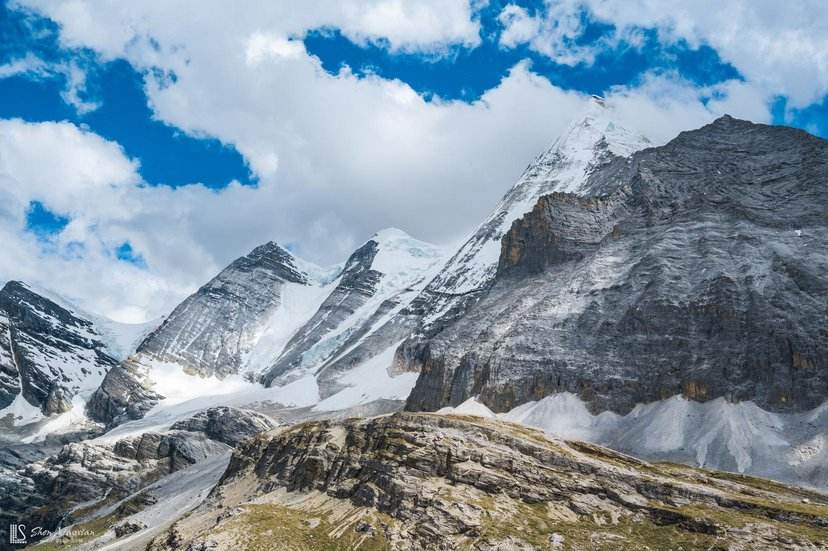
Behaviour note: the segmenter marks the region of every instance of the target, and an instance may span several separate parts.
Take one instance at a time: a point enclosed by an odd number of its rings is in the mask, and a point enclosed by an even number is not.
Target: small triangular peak
[[[368,242],[372,241],[378,245],[380,250],[384,249],[401,248],[410,250],[416,253],[417,251],[437,254],[441,253],[441,249],[435,245],[416,238],[412,236],[403,230],[394,227],[390,227],[378,231],[369,238]]]
[[[238,269],[247,270],[259,266],[277,273],[287,281],[308,284],[324,284],[331,280],[339,272],[339,267],[323,267],[299,257],[288,248],[281,245],[275,241],[269,241],[254,248],[250,253],[235,260],[225,270],[234,270]]]
[[[614,106],[598,96],[593,96],[583,113],[572,120],[566,129],[538,159],[551,155],[563,155],[574,160],[589,161],[601,147],[605,147],[614,155],[625,157],[639,150],[651,146],[650,140],[640,132],[627,128],[619,122]]]
[[[378,249],[371,265],[372,269],[388,274],[402,270],[409,271],[417,271],[426,270],[443,257],[444,251],[439,247],[430,243],[417,239],[400,229],[391,227],[378,231],[368,240],[377,244]]]
[[[390,242],[409,239],[414,239],[413,237],[403,230],[395,227],[389,227],[380,230],[373,234],[369,240],[374,241],[380,244]]]
[[[256,247],[249,253],[245,256],[248,258],[255,259],[268,257],[275,258],[294,258],[294,255],[287,249],[281,246],[275,241],[269,241]]]

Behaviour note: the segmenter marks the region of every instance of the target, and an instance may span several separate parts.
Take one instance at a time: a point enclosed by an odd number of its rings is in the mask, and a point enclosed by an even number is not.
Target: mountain
[[[251,253],[236,260],[174,309],[161,326],[150,334],[138,347],[137,352],[151,360],[179,364],[186,372],[203,376],[216,375],[220,377],[239,372],[245,356],[251,349],[260,327],[264,321],[280,309],[283,295],[289,286],[310,286],[311,276],[299,268],[292,254],[272,241],[254,249]]]
[[[400,230],[391,228],[378,232],[350,256],[337,279],[336,285],[311,318],[299,328],[270,368],[263,374],[262,381],[269,386],[286,377],[297,378],[306,370],[315,371],[326,388],[322,391],[324,395],[332,395],[343,387],[335,381],[338,375],[362,363],[351,358],[337,365],[337,358],[357,346],[369,342],[375,331],[411,302],[439,268],[444,260],[442,251],[432,245],[415,239]],[[385,349],[399,342],[401,338],[387,344]]]
[[[428,339],[403,345],[418,350],[410,369],[423,372],[408,402],[408,408],[431,410],[457,404],[475,395],[498,412],[555,392],[570,391],[585,399],[594,411],[628,412],[636,405],[680,394],[702,401],[724,396],[732,401],[753,401],[762,408],[779,411],[800,411],[816,407],[828,397],[827,341],[825,300],[828,295],[828,185],[828,142],[794,129],[759,125],[724,117],[701,129],[683,133],[666,145],[634,154],[631,161],[617,160],[591,175],[587,185],[616,189],[606,195],[586,196],[558,192],[542,197],[530,214],[515,222],[504,237],[494,286],[464,317]]]
[[[239,373],[245,364],[245,360],[269,325],[294,323],[290,297],[306,294],[317,282],[310,270],[302,269],[292,254],[271,241],[254,249],[248,254],[237,259],[175,308],[159,327],[150,333],[138,346],[134,354],[109,373],[95,392],[87,407],[90,417],[107,424],[119,419],[138,418],[165,397],[153,379],[152,370],[169,366],[196,377],[224,377]]]
[[[414,379],[410,376],[393,381],[391,375],[382,375],[386,366],[380,366],[376,387],[352,396],[346,391],[355,384],[343,376],[366,362],[349,362],[346,369],[327,369],[328,363],[347,353],[351,348],[369,338],[376,327],[409,303],[442,262],[442,251],[393,228],[377,232],[351,255],[344,265],[326,270],[298,259],[275,243],[264,244],[238,259],[173,310],[169,317],[138,346],[135,354],[109,373],[88,404],[90,417],[108,424],[139,418],[178,389],[165,387],[160,381],[179,371],[192,377],[174,378],[172,385],[200,386],[200,379],[258,379],[267,386],[281,387],[297,381],[304,391],[292,397],[294,405],[314,403],[344,391],[334,402],[346,408],[376,399],[404,399]],[[239,385],[240,392],[255,393],[254,387]],[[397,345],[407,334],[388,345]],[[205,390],[222,393],[223,388]]]
[[[105,328],[95,323],[67,304],[58,304],[57,299],[48,298],[21,282],[11,280],[0,291],[0,418],[12,413],[16,423],[38,420],[41,416],[65,412],[72,409],[74,396],[84,400],[99,385],[106,373],[118,363],[116,346],[108,343],[114,325]]]
[[[228,467],[204,504],[161,534],[146,548],[150,550],[267,548],[272,549],[523,550],[558,549],[730,549],[770,550],[821,549],[828,545],[828,500],[823,494],[790,488],[764,480],[667,464],[650,464],[598,446],[545,438],[543,434],[514,424],[474,418],[404,413],[370,419],[307,423],[257,436],[236,449]]]
[[[657,148],[613,122],[612,111],[598,102],[532,163],[490,216],[452,256],[397,229],[382,230],[363,243],[340,265],[324,269],[303,261],[275,243],[266,243],[232,263],[182,303],[151,333],[116,326],[14,281],[0,291],[0,393],[8,412],[38,417],[86,402],[89,416],[107,425],[105,434],[63,433],[64,415],[27,439],[0,446],[0,517],[12,523],[31,515],[55,525],[63,520],[103,532],[97,542],[78,541],[72,548],[199,549],[265,545],[282,540],[319,547],[528,549],[549,548],[824,549],[825,496],[761,479],[682,466],[675,462],[763,476],[824,489],[828,483],[828,216],[828,142],[791,128],[760,125],[725,117]]]
[[[495,278],[500,251],[500,241],[515,220],[532,210],[540,197],[556,191],[566,191],[578,194],[587,194],[596,191],[586,186],[589,176],[614,160],[627,158],[630,154],[651,145],[647,138],[614,122],[614,111],[595,99],[583,115],[575,119],[561,136],[531,162],[516,183],[504,196],[491,214],[432,276],[416,295],[406,302],[345,354],[328,362],[325,369],[328,373],[348,370],[351,366],[371,361],[382,362],[396,373],[418,373],[419,365],[409,355],[417,351],[399,345],[414,335],[431,335],[452,320],[462,318],[467,308],[484,294]]]
[[[461,296],[483,290],[494,280],[501,248],[500,242],[514,221],[532,210],[540,197],[555,192],[564,192],[583,195],[591,191],[586,185],[590,175],[616,159],[627,157],[636,151],[650,146],[649,140],[636,132],[625,128],[613,121],[613,111],[598,100],[594,100],[582,118],[576,118],[562,134],[526,168],[520,178],[506,194],[489,217],[469,237],[426,288],[426,292],[437,295],[454,295]]]

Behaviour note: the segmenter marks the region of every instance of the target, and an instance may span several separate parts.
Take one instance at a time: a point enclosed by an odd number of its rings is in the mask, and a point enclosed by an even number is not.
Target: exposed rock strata
[[[587,187],[608,191],[606,195],[583,197],[558,192],[545,197],[504,236],[495,285],[459,319],[441,319],[428,333],[408,340],[396,354],[422,373],[406,407],[412,410],[435,410],[446,405],[456,405],[475,395],[498,412],[561,391],[577,393],[596,411],[628,412],[633,406],[679,394],[702,401],[724,396],[733,401],[751,400],[769,411],[801,411],[815,407],[828,398],[828,309],[828,142],[798,130],[759,125],[724,117],[701,129],[681,134],[667,145],[638,152],[630,160],[618,159],[592,174]]]
[[[236,451],[223,477],[208,502],[154,541],[150,549],[232,549],[268,544],[270,549],[304,549],[310,540],[320,548],[333,544],[342,549],[550,549],[661,549],[675,545],[685,549],[825,549],[828,544],[828,501],[825,497],[759,479],[732,477],[685,467],[653,465],[596,446],[546,439],[541,433],[508,423],[423,414],[396,414],[391,416],[338,423],[313,422],[256,438]]]

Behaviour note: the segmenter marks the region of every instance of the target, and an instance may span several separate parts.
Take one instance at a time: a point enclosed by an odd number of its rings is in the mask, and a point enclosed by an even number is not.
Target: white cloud
[[[506,26],[501,39],[506,47],[526,42],[535,50],[557,60],[573,54],[578,59],[589,61],[588,53],[595,49],[571,48],[566,42],[583,30],[577,14],[586,7],[596,19],[612,23],[618,27],[617,37],[631,37],[638,27],[656,28],[662,40],[668,42],[683,39],[693,46],[708,44],[718,52],[722,59],[734,65],[750,83],[768,96],[779,94],[790,96],[793,106],[801,107],[820,99],[828,93],[828,21],[825,0],[800,0],[783,4],[773,0],[733,0],[717,3],[714,10],[709,2],[696,0],[547,0],[545,12],[531,20],[520,8],[506,6],[501,14],[501,22]]]
[[[598,50],[606,46],[601,42],[587,46],[577,45],[574,40],[584,33],[583,21],[575,3],[565,1],[546,4],[546,9],[541,15],[531,16],[525,8],[512,4],[506,5],[498,16],[498,20],[503,27],[500,37],[501,46],[511,48],[524,43],[529,45],[531,49],[550,58],[557,63],[567,65],[576,65],[580,63],[591,64]]]
[[[259,63],[267,57],[278,59],[296,59],[302,56],[306,53],[304,43],[299,40],[290,40],[285,37],[255,32],[249,37],[246,48],[246,61],[248,65],[255,65]]]
[[[295,247],[301,255],[323,262],[339,261],[377,228],[399,226],[420,238],[443,243],[458,240],[486,215],[531,159],[557,135],[588,99],[554,86],[521,62],[500,84],[474,103],[436,100],[428,103],[404,83],[372,76],[360,79],[345,70],[331,77],[294,37],[321,25],[338,25],[350,36],[363,40],[387,39],[393,48],[440,52],[453,43],[473,43],[479,38],[467,2],[320,2],[315,10],[306,3],[269,3],[255,11],[252,4],[202,3],[196,16],[188,6],[162,1],[120,4],[79,1],[42,4],[41,9],[61,23],[63,42],[96,50],[103,58],[125,57],[140,69],[155,67],[177,74],[174,82],[160,82],[148,71],[145,85],[155,117],[193,134],[214,136],[238,148],[261,180],[254,188],[233,183],[218,192],[196,184],[175,189],[141,185],[136,164],[115,144],[65,123],[3,123],[0,139],[0,175],[12,183],[0,187],[13,197],[14,209],[0,199],[1,232],[13,245],[0,252],[1,277],[34,278],[105,313],[159,315],[236,256],[271,238]],[[736,81],[719,86],[732,100],[701,102],[702,92],[671,76],[649,77],[639,89],[618,88],[610,96],[628,125],[641,127],[663,141],[680,130],[706,123],[723,109],[741,109],[753,118],[765,120],[760,94]],[[40,244],[22,231],[24,205],[35,197],[73,221],[54,242],[60,253],[70,250],[72,241],[85,244],[83,263],[64,254],[40,255]],[[127,239],[150,267],[143,270],[111,258],[111,249]]]
[[[537,17],[530,16],[525,8],[512,4],[506,5],[498,16],[498,20],[504,28],[499,39],[500,44],[505,47],[511,48],[521,44],[529,42],[535,38],[540,32],[540,21]]]
[[[100,313],[123,318],[124,313],[141,311],[143,315],[162,312],[193,285],[193,274],[188,271],[176,274],[160,261],[151,273],[117,260],[113,255],[114,247],[128,240],[140,247],[145,241],[146,233],[138,221],[155,199],[145,196],[150,189],[141,187],[135,162],[127,158],[119,146],[70,123],[29,123],[17,120],[0,120],[0,185],[3,207],[0,211],[0,280],[21,279],[61,293]],[[46,243],[25,231],[26,211],[31,201],[40,201],[51,211],[71,219],[70,225]],[[170,242],[179,245],[193,245],[170,235]]]
[[[710,87],[699,88],[675,75],[666,74],[647,74],[636,87],[616,87],[607,95],[608,101],[615,108],[617,116],[645,134],[656,144],[662,144],[676,136],[681,131],[698,127],[726,114],[756,122],[770,122],[770,115],[765,97],[761,92],[739,80],[732,80]]]
[[[471,7],[468,1],[457,1],[435,0],[414,2],[403,0],[383,0],[375,2],[345,2],[342,6],[344,18],[337,24],[349,35],[370,40],[378,37],[387,39],[393,49],[412,50],[417,51],[451,43],[460,43],[469,46],[479,43],[479,24],[472,20]]]
[[[828,93],[828,22],[825,2],[821,0],[802,0],[783,4],[770,0],[734,0],[718,4],[716,9],[711,9],[708,3],[677,0],[636,0],[632,2],[605,2],[590,0],[590,5],[597,15],[624,25],[658,26],[667,34],[687,39],[691,43],[707,43],[717,50],[723,59],[732,63],[751,82],[759,86],[767,93],[789,95],[796,106],[802,106],[817,100]]]
[[[18,0],[18,2],[43,12],[62,24],[61,38],[67,46],[87,46],[109,57],[119,56],[128,44],[142,50],[142,41],[135,38],[181,35],[179,41],[167,42],[166,46],[188,46],[187,29],[209,31],[203,40],[215,39],[218,44],[252,34],[253,30],[272,31],[277,30],[284,36],[302,36],[307,29],[326,27],[338,27],[347,37],[359,42],[385,40],[392,50],[427,52],[444,50],[450,44],[473,45],[479,43],[479,23],[473,19],[470,0],[321,0],[311,3],[301,0],[285,0],[278,2],[228,4],[219,0],[202,1],[196,14],[188,4],[153,0],[128,5],[84,0],[56,3],[39,0]],[[152,53],[144,51],[146,61]]]
[[[72,105],[79,114],[83,115],[95,110],[101,105],[98,101],[84,99],[83,95],[86,91],[86,87],[87,75],[86,71],[74,62],[68,62],[59,67],[60,71],[64,74],[66,81],[65,88],[61,95],[63,99],[67,104]]]
[[[0,79],[21,75],[46,76],[48,65],[42,60],[31,53],[27,53],[25,56],[13,59],[4,64],[0,64]]]

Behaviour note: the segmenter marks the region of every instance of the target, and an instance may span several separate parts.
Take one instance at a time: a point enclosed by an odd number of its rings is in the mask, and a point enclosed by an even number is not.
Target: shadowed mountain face
[[[644,150],[627,159],[617,159],[591,174],[586,187],[607,193],[585,197],[560,192],[542,197],[532,211],[514,224],[504,237],[494,286],[460,319],[435,324],[430,334],[408,340],[398,355],[422,373],[407,403],[408,410],[431,410],[460,403],[474,395],[496,410],[505,411],[523,402],[566,390],[585,398],[594,411],[628,412],[633,406],[679,394],[701,401],[723,396],[735,401],[752,400],[765,409],[784,411],[813,408],[828,398],[828,185],[828,142],[797,130],[759,125],[724,117],[701,129],[683,133],[665,146]]]
[[[39,409],[45,414],[60,413],[72,408],[72,396],[80,391],[91,392],[100,382],[108,370],[116,365],[117,361],[106,348],[101,334],[92,321],[80,317],[74,312],[35,292],[20,282],[13,281],[6,284],[0,292],[0,409],[6,408],[18,398]]]

